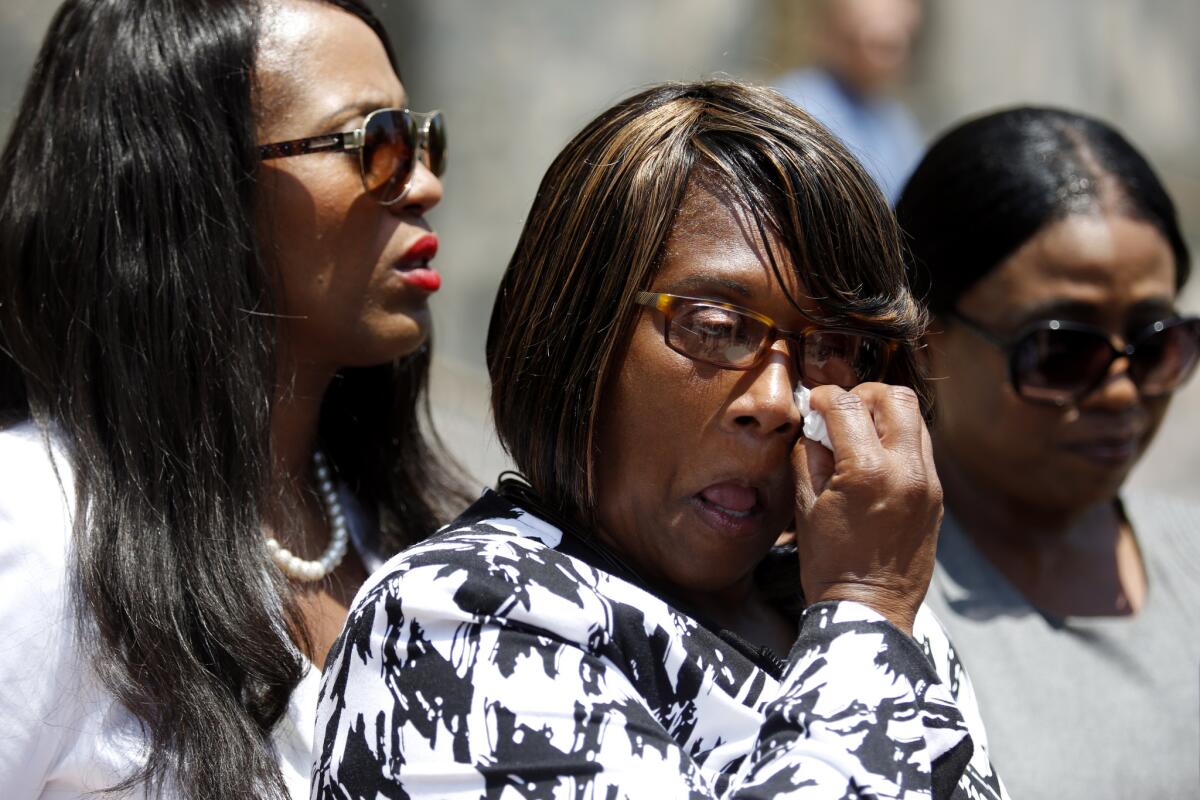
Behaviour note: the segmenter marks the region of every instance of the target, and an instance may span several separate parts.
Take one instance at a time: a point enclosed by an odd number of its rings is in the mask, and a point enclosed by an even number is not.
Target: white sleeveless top
[[[69,465],[59,452],[51,459],[42,430],[27,422],[0,432],[0,796],[17,799],[81,800],[122,780],[144,764],[149,742],[137,718],[103,687],[80,648],[68,592],[68,567],[74,490]],[[290,699],[287,711],[271,736],[289,794],[297,800],[308,797],[315,717],[320,672],[311,665]],[[362,548],[363,521],[346,502],[352,539],[370,572],[381,562]],[[139,789],[128,796],[140,800],[146,795]],[[168,789],[163,796],[166,800],[177,796]]]

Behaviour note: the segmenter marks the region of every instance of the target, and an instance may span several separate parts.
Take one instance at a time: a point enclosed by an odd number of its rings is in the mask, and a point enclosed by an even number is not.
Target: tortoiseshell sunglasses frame
[[[664,320],[663,332],[664,344],[673,351],[691,359],[724,369],[746,371],[754,368],[761,362],[776,340],[782,338],[795,341],[798,346],[798,355],[793,355],[793,360],[803,377],[804,338],[814,333],[837,333],[871,340],[880,344],[881,361],[877,374],[863,380],[868,381],[879,380],[885,375],[891,358],[899,345],[898,341],[859,330],[824,326],[814,323],[796,331],[780,328],[770,317],[744,307],[718,300],[658,292],[641,291],[634,298],[638,305],[652,308],[663,314]],[[698,357],[682,351],[671,343],[670,332],[673,318],[681,303],[696,303],[728,310],[763,323],[767,328],[767,332],[752,360],[744,365]]]

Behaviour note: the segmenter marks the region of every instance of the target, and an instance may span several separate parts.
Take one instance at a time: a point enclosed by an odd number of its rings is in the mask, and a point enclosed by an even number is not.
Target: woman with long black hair
[[[441,280],[430,264],[438,245],[424,216],[440,199],[445,137],[440,116],[411,113],[384,29],[360,0],[67,0],[50,27],[0,163],[0,688],[0,783],[6,797],[79,797],[114,787],[142,798],[306,797],[317,673],[362,580],[382,558],[431,531],[454,492],[453,477],[420,424],[429,359],[429,297]]]

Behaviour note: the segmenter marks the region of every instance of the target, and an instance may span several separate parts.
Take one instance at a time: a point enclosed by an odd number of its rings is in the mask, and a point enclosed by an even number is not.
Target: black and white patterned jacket
[[[867,607],[854,603],[821,603],[803,610],[798,639],[784,663],[674,608],[651,591],[597,566],[558,529],[489,491],[460,518],[432,538],[396,556],[363,587],[327,664],[318,711],[312,799],[372,798],[652,798],[1002,798],[1004,792],[990,767],[969,681],[936,621],[923,611],[913,641]]]

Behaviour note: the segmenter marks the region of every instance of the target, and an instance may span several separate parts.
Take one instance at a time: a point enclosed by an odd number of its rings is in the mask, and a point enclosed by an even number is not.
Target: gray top
[[[942,526],[936,570],[927,601],[944,624],[974,682],[982,716],[988,730],[992,757],[1014,799],[1098,800],[1143,797],[1200,798],[1200,507],[1181,499],[1151,494],[1132,494],[1122,499],[1143,556],[1149,588],[1142,610],[1130,617],[1054,617],[1036,609],[982,556],[948,512]]]

